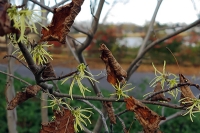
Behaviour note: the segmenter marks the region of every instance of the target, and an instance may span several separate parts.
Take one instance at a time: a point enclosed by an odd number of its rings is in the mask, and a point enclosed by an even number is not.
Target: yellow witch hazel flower
[[[151,84],[150,87],[155,87],[157,82],[159,81],[161,82],[161,86],[163,90],[164,84],[166,81],[169,85],[171,87],[175,86],[177,84],[177,80],[175,79],[179,78],[174,74],[170,73],[167,73],[165,70],[166,65],[166,61],[164,61],[163,70],[163,72],[161,72],[158,70],[157,69],[152,62],[152,65],[155,71],[155,75],[156,77],[149,83]],[[173,79],[169,79],[169,76],[173,76],[174,77]]]
[[[30,51],[32,52],[30,52],[33,58],[34,62],[38,64],[42,64],[43,65],[45,63],[47,63],[49,57],[52,61],[53,60],[52,55],[49,54],[44,48],[44,47],[48,47],[53,46],[47,43],[49,42],[45,42],[40,44],[39,44],[33,48],[34,49]]]
[[[32,46],[27,46],[28,51],[29,51],[32,56],[35,63],[39,65],[43,65],[43,64],[48,62],[48,58],[49,59],[53,60],[52,55],[45,50],[45,47],[49,47],[53,45],[47,44],[47,42],[45,42],[40,44],[39,44],[33,48],[30,47]],[[17,54],[17,57],[21,60],[25,60],[25,59],[20,49],[18,48],[11,54],[15,55],[13,54]]]
[[[136,87],[131,88],[127,90],[122,90],[127,86],[132,84],[126,84],[126,81],[121,87],[119,80],[118,83],[115,85],[111,85],[115,88],[116,92],[114,93],[109,95],[117,95],[118,98],[116,99],[118,100],[122,97],[130,97],[124,93],[132,90]]]
[[[70,106],[65,102],[62,101],[62,98],[58,99],[53,95],[51,93],[51,97],[54,99],[50,100],[46,100],[46,101],[50,101],[50,105],[48,106],[43,106],[43,108],[46,108],[51,107],[53,111],[55,109],[60,111],[60,106],[62,105],[66,105],[68,107]],[[43,98],[42,100],[44,100]]]
[[[160,80],[162,89],[164,88],[165,81],[170,88],[178,84],[178,82],[177,78],[178,78],[175,74],[169,73],[168,74],[165,70],[166,65],[166,61],[164,61],[163,70],[163,72],[161,72],[158,70],[157,69],[152,62],[152,65],[155,71],[155,76],[156,76],[150,83],[150,87],[155,87],[157,82],[159,82]],[[176,98],[178,94],[178,89],[177,89],[167,92],[172,95],[172,96]],[[174,78],[170,78],[170,76],[172,77]]]
[[[183,116],[187,115],[188,113],[192,122],[193,122],[193,118],[191,117],[197,117],[193,114],[195,113],[199,113],[200,111],[200,99],[191,98],[185,97],[187,98],[184,98],[178,101],[180,102],[186,99],[190,99],[190,101],[182,102],[184,104],[191,104],[191,106],[189,106],[186,110],[188,111],[184,114],[183,115]]]
[[[72,82],[70,86],[69,93],[70,96],[71,94],[71,99],[73,99],[72,94],[73,87],[75,83],[77,83],[83,96],[85,97],[85,91],[91,92],[87,87],[83,86],[83,83],[82,85],[81,80],[84,78],[88,78],[93,84],[94,80],[95,82],[99,82],[98,81],[91,77],[86,75],[86,73],[89,75],[93,76],[90,72],[86,71],[86,67],[88,67],[83,63],[81,63],[81,64],[77,66],[77,70],[78,72],[73,74],[73,75],[70,76],[64,79],[61,84],[62,84],[68,80],[68,79],[73,78]]]
[[[156,67],[155,67],[153,63],[152,64],[153,67],[155,71],[155,75],[156,77],[149,83],[151,84],[150,87],[155,87],[156,84],[159,80],[161,83],[161,85],[162,89],[163,89],[165,81],[167,80],[165,79],[168,79],[169,74],[165,72],[166,61],[164,61],[163,70],[163,72],[158,71]]]
[[[20,36],[18,40],[16,41],[19,42],[27,42],[27,39],[25,35],[26,28],[28,28],[32,31],[31,32],[33,31],[38,34],[37,29],[35,23],[37,23],[44,27],[46,26],[44,26],[40,23],[39,22],[40,19],[47,19],[40,16],[33,12],[37,11],[35,10],[30,10],[26,8],[27,9],[19,8],[15,7],[17,6],[11,6],[11,8],[8,8],[7,13],[8,11],[8,16],[10,17],[10,21],[11,19],[14,23],[14,27],[20,31]],[[22,10],[19,10],[20,9]]]
[[[81,109],[81,107],[74,108],[69,106],[68,106],[71,111],[72,114],[75,118],[74,128],[76,132],[79,132],[78,126],[81,130],[83,130],[82,123],[86,126],[87,126],[87,124],[85,120],[83,119],[85,119],[91,124],[90,118],[91,114],[93,114],[93,112],[89,110],[93,108],[89,108]],[[85,114],[82,113],[90,113],[89,117],[88,115],[87,117]]]

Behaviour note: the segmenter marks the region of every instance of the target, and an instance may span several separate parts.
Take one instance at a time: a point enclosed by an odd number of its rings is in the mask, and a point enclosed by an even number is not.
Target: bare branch
[[[20,78],[8,73],[4,72],[0,70],[0,73],[7,75],[16,79],[19,80],[19,81],[24,83],[30,86],[31,84]]]
[[[129,111],[126,109],[116,114],[115,116],[119,116]]]
[[[88,36],[90,36],[90,34],[82,28],[78,27],[77,25],[73,24],[72,27],[79,32],[80,32],[87,35]]]
[[[124,133],[127,133],[128,132],[125,125],[124,121],[118,116],[117,117],[121,123],[123,128]]]
[[[82,101],[90,106],[100,114],[103,122],[104,127],[106,132],[108,132],[108,128],[106,122],[106,120],[103,113],[96,107],[91,103],[89,101],[85,100],[79,100]]]
[[[65,3],[70,0],[62,0],[61,2],[57,3],[53,6],[51,7],[52,9],[56,8]]]
[[[156,7],[153,15],[151,21],[146,35],[144,39],[143,43],[142,43],[138,53],[137,56],[139,56],[143,53],[142,52],[146,46],[152,31],[153,31],[153,28],[156,17],[157,14],[159,9],[162,2],[162,0],[158,0],[157,2],[157,6]]]
[[[116,102],[124,102],[124,99],[121,99],[117,100],[117,98],[107,98],[103,97],[91,96],[85,96],[85,97],[78,95],[72,95],[73,99],[82,99],[86,100],[101,101]],[[181,109],[185,110],[188,109],[184,107],[176,104],[167,103],[161,102],[152,101],[142,100],[138,100],[141,102],[145,104],[150,104],[163,106],[172,108],[177,109]],[[57,97],[66,97],[71,98],[71,95],[67,94],[60,93],[56,92],[53,92],[53,95]]]
[[[191,28],[196,26],[196,25],[200,24],[200,19],[197,20],[189,25],[179,30],[178,30],[175,32],[160,39],[153,42],[146,47],[140,55],[141,56],[136,57],[136,58],[130,65],[127,71],[127,80],[128,80],[134,71],[137,70],[138,66],[139,68],[139,63],[137,62],[141,62],[140,61],[149,50],[154,46],[168,39],[181,33]]]
[[[97,29],[98,25],[101,12],[104,4],[105,0],[100,0],[97,11],[96,10],[95,16],[92,21],[91,28],[89,30],[90,33],[89,34],[83,44],[83,45],[78,48],[77,52],[80,54],[81,54],[84,49],[89,45],[92,40],[95,33]]]
[[[161,93],[167,92],[182,86],[189,85],[190,86],[194,86],[198,89],[200,90],[200,86],[198,84],[186,83],[182,84],[180,83],[175,86],[167,89],[166,89],[156,92],[146,97],[144,100],[147,100],[155,96],[156,95],[160,94]]]
[[[6,55],[2,58],[4,59],[10,57],[10,58],[14,58],[15,59],[28,69],[30,70],[30,68],[26,66],[28,65],[25,64],[20,60],[16,57],[12,55]]]
[[[34,3],[47,10],[48,11],[53,13],[53,12],[52,8],[49,7],[35,0],[29,0]]]
[[[18,45],[27,63],[33,74],[36,74],[39,69],[39,68],[35,63],[31,55],[25,45],[20,42],[19,41]],[[17,39],[19,36],[20,35],[17,35]]]
[[[60,76],[56,78],[53,78],[41,79],[40,82],[44,82],[56,80],[60,80],[67,77],[71,76],[79,71],[76,71],[78,70],[75,71],[70,73],[63,76]]]
[[[184,114],[185,111],[180,111],[178,112],[177,112],[167,117],[166,118],[166,119],[161,121],[159,124],[160,125],[161,125],[167,122],[168,121],[180,116],[183,114]]]
[[[118,102],[124,102],[124,100],[123,99],[117,100],[117,98],[109,98],[94,96],[87,96],[83,97],[82,95],[74,95],[73,93],[72,98],[75,99],[81,99],[88,100],[99,101],[103,101]],[[62,93],[54,92],[53,91],[53,95],[57,97],[64,97],[71,98],[71,95]]]

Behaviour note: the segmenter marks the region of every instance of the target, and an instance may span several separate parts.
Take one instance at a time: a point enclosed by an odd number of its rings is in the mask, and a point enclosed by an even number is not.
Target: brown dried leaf
[[[12,32],[16,33],[17,31],[11,24],[10,18],[9,17],[7,13],[7,9],[12,5],[4,0],[0,0],[0,36],[3,36],[7,34]]]
[[[104,101],[103,104],[106,109],[106,110],[108,114],[109,120],[110,118],[110,123],[115,124],[116,124],[116,118],[114,112],[113,105],[112,107],[112,102],[108,102]]]
[[[169,98],[165,98],[164,94],[163,93],[159,93],[161,94],[158,94],[152,97],[151,100],[152,101],[165,101],[169,102],[172,100]],[[158,92],[162,90],[161,83],[162,82],[157,82],[156,86],[155,87],[154,92]]]
[[[46,124],[42,124],[42,130],[41,128],[40,133],[73,133],[75,132],[74,127],[74,119],[75,119],[73,115],[72,115],[70,110],[66,109],[62,109],[62,111],[54,110],[54,112],[55,120],[52,121]]]
[[[181,92],[181,96],[180,99],[186,98],[180,102],[180,105],[183,106],[190,106],[192,103],[191,104],[187,103],[188,104],[183,104],[183,102],[191,101],[191,97],[192,99],[196,99],[196,98],[190,88],[189,85],[185,85],[180,87]],[[188,83],[190,83],[190,81],[181,74],[179,74],[179,79],[181,84]]]
[[[124,78],[128,77],[127,76],[127,73],[120,65],[114,57],[111,52],[106,46],[105,44],[102,44],[99,49],[101,52],[101,56],[100,56],[101,58],[104,62],[106,66],[107,74],[107,81],[112,84],[115,85],[117,84],[117,79],[120,82],[124,80]]]
[[[36,95],[41,89],[41,87],[37,85],[32,85],[34,86],[29,86],[25,89],[26,90],[22,92],[18,92],[14,98],[9,102],[7,109],[9,110],[13,110],[16,106],[32,97],[36,96]]]
[[[136,99],[132,97],[130,97],[125,99],[126,105],[127,110],[133,111],[135,114],[136,119],[138,120],[143,127],[144,132],[147,133],[160,133],[161,131],[159,129],[159,125],[157,125],[161,122],[160,121],[165,119],[165,118],[160,116],[156,113],[154,112],[142,103]]]
[[[77,16],[81,9],[81,5],[83,4],[84,0],[72,0],[72,2],[63,6],[54,9],[53,18],[50,24],[50,25],[47,26],[48,30],[44,28],[43,27],[41,32],[42,36],[40,41],[58,41],[62,43],[65,43],[65,40],[66,36],[70,30],[70,28],[72,25],[76,16]]]
[[[53,77],[56,78],[56,76],[54,72],[53,68],[50,62],[43,64],[47,66],[46,67],[43,72],[42,74],[42,78],[46,79],[47,78]]]

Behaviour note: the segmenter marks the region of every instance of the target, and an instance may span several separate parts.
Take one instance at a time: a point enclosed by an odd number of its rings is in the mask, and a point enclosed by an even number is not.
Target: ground
[[[60,66],[64,67],[73,68],[77,66],[78,64],[76,60],[71,56],[71,57],[64,55],[57,54],[53,54],[53,60],[50,62],[54,65],[52,66]],[[200,66],[180,66],[180,72],[185,75],[196,75],[196,76],[200,75]],[[101,69],[105,68],[105,66],[103,62],[100,58],[95,58],[91,59],[87,58],[86,60],[88,64],[91,69]],[[142,64],[137,70],[137,72],[154,72],[154,70],[151,64]],[[179,72],[179,68],[176,66],[178,65],[166,65],[166,71],[169,72],[176,74],[180,73]],[[3,59],[3,58],[6,54],[6,52],[0,52],[0,64],[5,64],[9,61],[7,59]],[[121,65],[126,71],[131,63],[121,63]],[[161,65],[157,66],[156,64],[156,68],[158,68],[158,70],[162,71],[162,67],[164,67]],[[19,62],[16,61],[17,65]]]

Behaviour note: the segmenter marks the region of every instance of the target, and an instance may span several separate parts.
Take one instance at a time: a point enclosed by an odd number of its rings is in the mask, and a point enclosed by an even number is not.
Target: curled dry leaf
[[[3,36],[7,34],[13,32],[11,33],[15,33],[18,31],[12,26],[11,21],[7,13],[7,9],[12,5],[4,0],[0,0],[0,36]]]
[[[41,40],[39,41],[58,41],[62,43],[65,43],[65,40],[66,36],[70,30],[70,28],[72,25],[76,16],[77,16],[81,9],[81,5],[83,4],[84,0],[72,0],[72,2],[63,6],[54,9],[53,18],[50,24],[50,25],[47,26],[48,30],[46,28],[42,28],[41,34],[42,34]]]
[[[7,107],[8,110],[13,110],[16,106],[32,97],[36,96],[36,95],[41,89],[41,87],[37,85],[32,85],[34,86],[28,86],[28,87],[24,89],[26,90],[22,92],[18,92],[14,98],[10,101]]]
[[[163,93],[159,93],[161,94],[158,94],[152,97],[151,100],[152,101],[165,101],[169,102],[172,100],[169,98],[165,98],[164,94]],[[162,90],[161,82],[157,82],[155,87],[154,92],[158,92]]]
[[[189,85],[185,85],[180,87],[181,92],[181,96],[180,99],[184,99],[183,98],[185,99],[181,101],[180,104],[180,105],[185,106],[189,106],[193,103],[189,104],[190,103],[183,104],[183,102],[187,102],[192,100],[190,99],[196,99],[196,98],[190,88]],[[189,83],[191,82],[181,74],[179,74],[179,76],[180,84]]]
[[[53,77],[56,78],[56,76],[52,66],[50,62],[43,64],[47,66],[46,67],[44,70],[42,74],[42,78],[46,79],[47,78]]]
[[[130,97],[125,99],[126,105],[127,110],[133,111],[135,114],[136,119],[138,120],[143,127],[144,132],[147,133],[161,133],[161,131],[159,129],[159,125],[157,125],[161,122],[160,121],[165,119],[165,118],[160,116],[156,113],[154,112],[142,103],[136,99],[132,97]]]
[[[107,76],[107,81],[112,84],[115,85],[117,84],[117,79],[120,82],[124,80],[124,78],[128,77],[127,76],[127,73],[121,66],[114,57],[111,52],[106,46],[105,44],[102,44],[99,49],[101,52],[101,56],[100,56],[101,58],[104,62],[106,66]]]
[[[106,110],[108,114],[109,120],[110,118],[110,123],[112,124],[116,124],[116,118],[114,112],[113,105],[112,107],[112,102],[108,102],[104,101],[103,104],[106,109]]]
[[[74,119],[75,119],[73,115],[72,115],[70,110],[62,108],[64,109],[60,110],[62,111],[54,110],[54,116],[56,118],[52,121],[46,124],[42,124],[42,130],[41,128],[40,133],[73,133],[75,132],[74,127]]]

